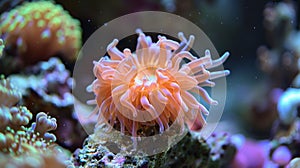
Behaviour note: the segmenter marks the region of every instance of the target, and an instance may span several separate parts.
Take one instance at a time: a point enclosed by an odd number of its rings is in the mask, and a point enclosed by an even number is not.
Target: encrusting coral
[[[54,4],[52,1],[38,1],[34,2],[24,2],[22,5],[18,6],[10,11],[3,13],[0,17],[0,34],[4,41],[9,55],[15,56],[15,61],[18,61],[22,65],[34,64],[40,61],[44,61],[55,55],[60,55],[67,61],[72,61],[76,60],[77,54],[81,46],[81,30],[79,21],[71,17],[68,12],[63,9],[62,6]]]
[[[206,122],[204,116],[209,113],[205,106],[199,102],[192,93],[198,94],[209,104],[216,105],[217,101],[213,100],[202,87],[205,86],[215,86],[211,80],[230,74],[228,70],[213,72],[207,70],[221,65],[228,57],[229,53],[227,52],[217,60],[212,60],[209,49],[205,51],[205,56],[198,58],[194,56],[188,51],[192,47],[194,40],[194,36],[190,36],[187,40],[183,34],[179,32],[178,36],[181,42],[179,43],[159,35],[156,43],[152,41],[151,37],[144,34],[141,30],[136,30],[139,35],[136,50],[133,54],[128,47],[121,52],[117,48],[118,40],[116,39],[108,45],[107,52],[110,57],[106,56],[94,62],[94,73],[96,80],[86,89],[95,94],[96,98],[88,102],[97,105],[94,113],[98,114],[98,125],[104,123],[108,123],[112,126],[119,124],[121,132],[134,136],[138,136],[138,130],[144,126],[158,126],[158,132],[162,133],[170,127],[174,122],[179,122],[183,129],[185,122],[192,128],[197,129],[201,129]],[[183,65],[180,65],[185,57],[189,62]]]

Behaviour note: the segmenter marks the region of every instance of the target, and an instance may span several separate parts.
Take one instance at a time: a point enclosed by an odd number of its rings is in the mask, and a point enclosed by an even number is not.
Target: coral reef
[[[11,82],[19,89],[23,96],[22,104],[26,106],[34,115],[41,111],[49,111],[51,116],[61,119],[57,121],[61,127],[56,128],[55,133],[60,137],[57,142],[61,145],[71,150],[75,150],[76,148],[80,147],[87,135],[83,129],[78,121],[73,108],[74,102],[74,98],[71,92],[73,83],[73,80],[70,76],[70,72],[66,69],[64,64],[57,58],[53,57],[47,61],[38,63],[37,65],[29,67],[25,70],[27,71],[22,74],[10,75]],[[31,102],[35,102],[34,104]]]
[[[281,93],[285,90],[290,87],[292,82],[297,74],[299,70],[297,65],[299,56],[298,49],[299,44],[297,44],[299,40],[297,25],[297,16],[296,3],[288,0],[289,1],[273,2],[269,2],[265,7],[263,14],[263,24],[265,32],[267,44],[260,46],[257,50],[257,54],[260,68],[265,75],[263,79],[265,80],[264,87],[257,97],[262,96],[266,98],[259,101],[253,101],[252,110],[248,118],[249,122],[248,124],[255,125],[253,132],[259,130],[261,135],[268,135],[272,129],[274,121],[277,120],[278,115],[276,107]],[[287,118],[288,116],[283,116]]]
[[[144,126],[158,126],[156,133],[161,133],[168,129],[173,123],[178,122],[184,129],[184,123],[187,123],[191,129],[200,130],[206,122],[204,116],[209,113],[205,106],[199,102],[192,93],[199,95],[209,104],[216,105],[217,101],[213,100],[202,87],[205,86],[215,86],[211,80],[230,74],[228,70],[213,72],[207,70],[221,65],[228,57],[229,53],[227,52],[220,58],[216,60],[211,59],[210,51],[206,49],[204,57],[198,58],[187,51],[191,48],[194,41],[194,36],[190,36],[188,40],[184,37],[183,33],[179,33],[178,36],[181,42],[170,40],[163,36],[158,36],[158,41],[154,44],[150,36],[146,36],[141,30],[136,30],[139,35],[136,50],[133,54],[128,47],[122,52],[117,49],[118,40],[116,39],[108,45],[107,50],[109,56],[102,57],[98,62],[94,61],[94,74],[97,79],[86,89],[96,95],[95,100],[88,101],[91,104],[96,104],[97,108],[93,112],[98,115],[98,125],[104,123],[108,123],[113,127],[119,124],[122,133],[134,136],[139,136],[140,129]],[[184,58],[190,61],[186,64],[180,65]]]
[[[0,136],[0,153],[1,157],[0,162],[1,167],[5,167],[9,166],[16,167],[41,167],[46,168],[55,167],[62,168],[66,166],[69,153],[64,149],[54,144],[56,139],[55,135],[47,132],[56,129],[56,120],[53,118],[51,118],[44,113],[39,113],[36,117],[36,122],[33,123],[31,127],[24,127],[29,123],[29,119],[33,115],[27,110],[27,115],[21,116],[21,112],[16,114],[16,107],[12,107],[11,114],[13,116],[10,122],[8,122],[12,125],[12,129],[10,126],[1,123],[1,128],[6,127],[6,129],[1,129]],[[0,110],[1,114],[10,112]]]
[[[73,80],[70,76],[70,72],[66,69],[64,64],[62,63],[60,59],[54,57],[49,59],[48,61],[42,62],[34,66],[27,70],[27,74],[30,76],[22,76],[28,78],[26,84],[22,84],[18,88],[22,88],[24,95],[27,92],[32,91],[40,97],[44,102],[52,104],[58,107],[63,107],[72,106],[74,102],[73,94],[72,96],[71,91],[73,83]],[[11,79],[14,80],[22,79],[22,77],[18,78],[15,76],[11,76]],[[16,84],[23,83],[20,81],[15,81]],[[27,93],[28,95],[32,93]]]
[[[271,141],[271,145],[270,156],[275,163],[282,166],[286,166],[293,159],[291,158],[300,157],[300,150],[299,152],[300,146],[300,120],[298,117],[293,123],[287,131],[286,129],[284,134],[283,135],[282,131],[278,131],[278,135],[275,139]]]
[[[232,160],[235,154],[236,148],[231,142],[229,135],[225,133],[215,134],[207,140],[201,138],[193,133],[189,133],[184,139],[174,146],[169,150],[159,154],[150,156],[137,155],[133,156],[128,156],[124,153],[113,153],[107,148],[103,145],[99,143],[94,141],[92,136],[87,138],[82,149],[79,149],[73,154],[72,161],[75,167],[92,167],[96,166],[105,167],[146,167],[150,168],[169,167],[201,167],[205,168],[212,167],[221,167],[229,164]]]
[[[54,131],[57,128],[56,119],[49,116],[43,112],[38,113],[35,118],[35,122],[33,122],[29,128],[30,121],[33,117],[32,113],[24,106],[14,106],[21,98],[21,94],[12,88],[10,82],[2,77],[1,82],[1,87],[3,91],[0,95],[0,129],[0,167],[45,167],[43,168],[51,167],[65,167],[67,163],[65,163],[68,158],[68,152],[54,143],[56,140],[56,136],[48,131]],[[12,94],[7,94],[7,89]],[[18,94],[18,97],[14,96]]]
[[[10,79],[23,95],[25,103],[26,104],[27,98],[34,97],[35,94],[40,100],[41,98],[41,103],[53,105],[57,107],[62,107],[60,108],[71,106],[73,105],[74,101],[73,95],[71,93],[72,86],[73,84],[73,80],[70,76],[70,72],[66,69],[64,64],[62,63],[60,59],[53,57],[47,61],[38,63],[37,65],[29,67],[25,70],[27,71],[22,74],[14,75],[10,75]]]
[[[25,65],[34,64],[40,61],[46,61],[52,56],[57,55],[61,55],[64,60],[68,61],[72,61],[76,60],[77,54],[81,46],[81,30],[79,21],[71,17],[68,12],[64,10],[60,5],[56,5],[51,1],[39,1],[35,2],[25,2],[21,5],[7,12],[4,12],[0,17],[0,34],[5,42],[8,55],[14,56],[14,61],[18,62],[18,65]]]

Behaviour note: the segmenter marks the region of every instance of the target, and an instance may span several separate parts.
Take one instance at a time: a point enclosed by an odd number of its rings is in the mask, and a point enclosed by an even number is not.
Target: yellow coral
[[[60,5],[56,5],[50,1],[39,1],[37,2],[26,2],[20,6],[12,10],[1,15],[0,20],[0,33],[4,39],[8,48],[16,49],[16,54],[23,64],[32,64],[42,60],[47,60],[52,56],[56,54],[61,54],[67,60],[75,60],[78,52],[81,46],[81,33],[80,24],[78,20],[72,18],[67,11],[64,10]]]

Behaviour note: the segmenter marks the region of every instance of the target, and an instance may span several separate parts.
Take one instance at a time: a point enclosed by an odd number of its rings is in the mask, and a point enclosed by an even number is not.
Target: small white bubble
[[[108,24],[109,23],[104,23],[104,26],[107,26]]]

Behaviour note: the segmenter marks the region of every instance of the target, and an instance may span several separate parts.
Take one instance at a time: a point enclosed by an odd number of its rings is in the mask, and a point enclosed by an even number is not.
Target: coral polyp
[[[0,75],[0,107],[3,106],[11,106],[17,103],[21,98],[22,97],[21,92],[20,92],[16,89],[14,87],[11,83],[9,79],[5,79],[3,75]]]
[[[5,42],[6,47],[11,54],[16,56],[22,64],[33,64],[39,61],[46,60],[55,55],[60,55],[68,61],[72,61],[76,59],[77,53],[81,46],[81,30],[79,21],[71,17],[67,11],[64,11],[60,5],[56,5],[50,1],[40,1],[36,2],[25,2],[20,6],[8,12],[3,13],[0,17],[0,34]]]
[[[209,104],[216,105],[217,101],[213,100],[202,86],[214,86],[213,79],[228,75],[228,70],[213,72],[207,70],[221,65],[228,57],[229,53],[227,52],[217,60],[212,60],[209,49],[205,51],[205,56],[198,58],[192,55],[189,51],[193,44],[194,40],[194,36],[190,36],[187,40],[183,34],[179,32],[178,36],[181,42],[179,43],[162,36],[158,36],[158,42],[152,42],[151,36],[147,36],[140,30],[136,30],[139,35],[136,51],[132,53],[130,49],[126,48],[122,52],[117,49],[118,40],[116,39],[108,45],[107,52],[110,57],[106,56],[101,58],[98,62],[94,61],[94,74],[97,79],[86,89],[93,92],[96,96],[95,100],[88,102],[98,104],[94,112],[98,114],[98,125],[102,123],[106,122],[113,126],[119,123],[121,132],[134,136],[138,136],[137,131],[144,126],[157,126],[159,132],[161,133],[169,128],[174,122],[178,122],[184,129],[184,122],[191,128],[196,129],[195,124],[199,130],[206,124],[205,117],[209,112],[205,106],[199,102],[194,94],[198,94]],[[188,60],[188,63],[181,65],[184,58]]]

